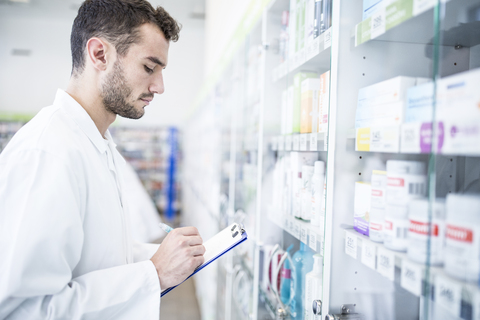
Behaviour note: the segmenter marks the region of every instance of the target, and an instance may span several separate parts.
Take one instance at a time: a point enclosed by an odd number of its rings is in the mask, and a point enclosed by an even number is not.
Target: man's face
[[[153,98],[155,93],[160,94],[164,92],[163,75],[162,73],[167,64],[169,43],[165,38],[163,34],[157,26],[149,23],[143,25],[139,28],[140,42],[132,44],[124,57],[119,57],[117,54],[117,59],[106,76],[102,85],[101,92],[104,105],[108,111],[126,118],[137,119],[141,118],[144,114],[144,107],[150,103]]]

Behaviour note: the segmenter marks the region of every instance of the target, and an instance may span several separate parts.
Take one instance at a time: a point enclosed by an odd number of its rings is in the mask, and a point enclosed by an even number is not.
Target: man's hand
[[[154,263],[159,277],[161,290],[164,290],[180,283],[184,280],[199,266],[204,262],[203,254],[205,253],[205,247],[202,245],[203,241],[199,234],[198,230],[194,227],[186,227],[182,228],[177,228],[170,232],[165,238],[157,251],[150,260]]]

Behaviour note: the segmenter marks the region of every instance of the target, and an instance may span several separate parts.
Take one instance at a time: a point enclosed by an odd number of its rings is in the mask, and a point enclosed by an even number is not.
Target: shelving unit
[[[278,244],[284,250],[292,243],[297,250],[301,241],[323,256],[323,264],[322,316],[340,313],[342,304],[352,303],[365,319],[477,319],[480,314],[479,284],[460,281],[447,275],[443,268],[411,262],[406,253],[392,251],[352,229],[355,198],[355,181],[369,182],[373,170],[385,170],[387,160],[421,161],[427,168],[427,197],[431,208],[436,198],[445,198],[449,194],[472,190],[480,178],[480,154],[475,151],[466,152],[454,147],[445,151],[438,147],[441,118],[438,112],[442,96],[441,84],[451,77],[466,72],[471,75],[480,65],[479,26],[480,0],[405,0],[389,1],[386,7],[379,7],[369,19],[362,20],[362,2],[334,1],[332,8],[332,24],[325,32],[286,58],[279,50],[282,27],[282,15],[293,4],[301,5],[302,1],[273,0],[251,7],[263,11],[256,23],[248,22],[251,27],[245,37],[232,39],[237,45],[230,64],[216,79],[211,95],[197,110],[198,114],[206,114],[211,107],[216,109],[216,133],[228,132],[229,143],[219,144],[212,140],[204,151],[197,145],[193,149],[186,148],[186,154],[223,154],[220,165],[222,178],[218,180],[218,171],[211,171],[210,180],[229,182],[221,191],[228,204],[218,221],[243,221],[249,233],[249,245],[242,252],[226,258],[224,279],[219,284],[227,297],[225,313],[209,319],[273,319],[278,306],[261,287],[261,278],[268,265],[266,248]],[[397,149],[358,149],[355,122],[359,90],[399,76],[428,79],[434,86],[432,113],[430,118],[411,124],[424,145],[414,150],[402,149],[402,142],[408,132],[401,127],[408,123],[400,119]],[[287,158],[304,152],[315,153],[326,166],[326,180],[323,227],[313,227],[310,223],[294,218],[293,212],[274,202],[273,190],[279,187],[273,177],[276,165]],[[313,71],[320,75],[329,71],[329,93],[328,128],[326,132],[284,133],[282,95],[294,82],[294,75],[300,71]],[[240,270],[251,276],[251,299],[246,312],[234,307],[238,302],[228,300],[234,290]],[[469,126],[446,127],[444,134],[463,134],[480,132],[480,113],[471,110]],[[204,117],[194,117],[195,127],[204,126],[205,132],[193,128],[186,133],[186,146],[215,130]],[[220,206],[204,190],[198,193],[215,210]],[[285,181],[280,197],[294,198]],[[376,139],[390,132],[377,130]],[[456,107],[460,116],[465,105],[460,103]],[[217,296],[217,301],[224,301],[225,297]]]

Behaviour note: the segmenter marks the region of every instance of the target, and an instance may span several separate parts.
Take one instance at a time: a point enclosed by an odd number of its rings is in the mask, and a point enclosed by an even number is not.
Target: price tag
[[[324,150],[322,151],[328,151],[328,132],[325,132],[324,137],[324,145],[323,143]]]
[[[308,232],[307,228],[303,225],[301,226],[300,237],[300,241],[304,243],[304,244],[308,244],[307,240]]]
[[[285,141],[284,136],[279,136],[277,140],[277,146],[279,151],[283,151],[285,146]]]
[[[309,237],[309,246],[312,250],[317,251],[317,236],[315,232],[311,231],[310,230]]]
[[[413,3],[413,15],[416,16],[434,7],[436,3],[436,0],[414,0]]]
[[[349,255],[355,259],[357,258],[357,236],[350,232],[346,232],[345,245],[345,253]]]
[[[405,259],[402,260],[401,281],[401,286],[405,289],[409,291],[413,294],[419,297],[421,295],[422,283],[422,268],[419,266]]]
[[[317,151],[318,149],[317,144],[317,140],[318,136],[317,133],[313,133],[311,134],[310,135],[310,151]]]
[[[331,32],[332,28],[330,28],[324,32],[324,50],[330,47],[331,47]]]
[[[298,151],[300,148],[300,138],[298,134],[297,134],[293,136],[293,149],[294,151]]]
[[[313,57],[319,54],[320,52],[320,36],[318,36],[318,37],[314,39],[312,44],[313,50],[313,52],[312,57]]]
[[[306,59],[307,61],[313,57],[314,55],[314,46],[313,48],[314,43],[312,40],[311,43],[310,41],[306,47]]]
[[[304,48],[300,50],[299,63],[298,67],[299,66],[305,63],[306,59],[306,49]]]
[[[285,218],[284,220],[283,229],[288,230],[289,225],[289,221],[288,218]]]
[[[379,246],[377,255],[378,259],[377,266],[377,271],[382,275],[388,278],[389,280],[394,281],[395,267],[395,257],[394,253],[386,249],[380,247]]]
[[[285,137],[285,150],[288,151],[292,150],[292,137],[293,136],[289,135]]]
[[[298,239],[300,239],[301,234],[301,230],[299,225],[296,223],[295,222],[294,229],[294,236]]]
[[[374,270],[376,270],[376,245],[372,243],[369,241],[364,240],[363,242],[362,240],[362,249],[361,262],[367,266]]]
[[[373,13],[371,17],[371,37],[372,39],[379,36],[385,32],[386,23],[385,18],[386,18],[385,14],[385,10],[384,9],[382,10],[378,10]]]
[[[439,308],[443,308],[445,311],[450,313],[456,317],[460,317],[461,307],[461,287],[458,283],[440,275],[437,275],[435,282],[435,300],[436,304]]]
[[[307,151],[307,146],[308,134],[301,134],[300,137],[300,151]]]
[[[294,222],[292,221],[290,221],[289,224],[290,227],[289,228],[291,234],[295,236]]]

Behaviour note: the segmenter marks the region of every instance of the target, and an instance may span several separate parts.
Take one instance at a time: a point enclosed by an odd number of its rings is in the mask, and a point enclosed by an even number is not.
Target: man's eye
[[[153,73],[154,70],[149,68],[146,66],[144,66],[146,72],[150,74]]]

